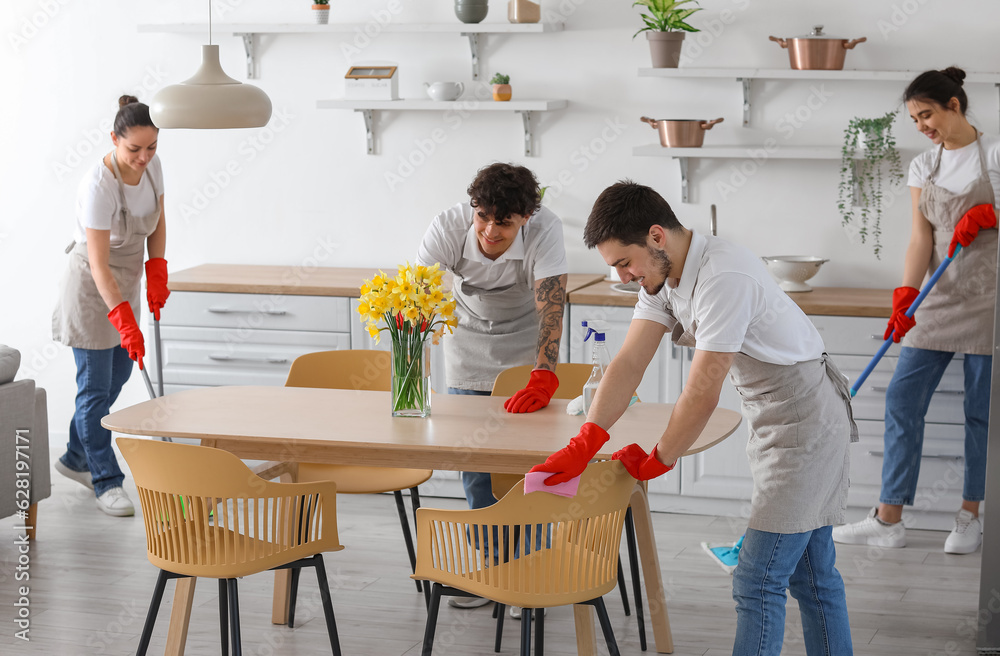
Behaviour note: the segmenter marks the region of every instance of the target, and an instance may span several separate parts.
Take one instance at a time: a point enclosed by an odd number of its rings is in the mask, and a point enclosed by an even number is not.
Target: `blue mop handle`
[[[945,258],[929,279],[927,283],[905,313],[905,316],[912,318],[918,308],[950,263],[962,250],[961,244],[957,244],[954,253],[950,256]],[[895,330],[880,347],[870,362],[850,389],[850,394],[853,399],[861,386],[873,370],[892,344]]]

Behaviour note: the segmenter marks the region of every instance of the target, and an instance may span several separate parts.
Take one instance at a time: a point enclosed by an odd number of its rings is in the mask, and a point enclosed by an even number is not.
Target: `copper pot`
[[[708,121],[700,120],[656,120],[646,117],[641,117],[640,120],[647,123],[654,129],[658,129],[661,145],[665,147],[702,147],[705,131],[709,130],[716,124],[722,122],[723,118]]]
[[[867,41],[866,37],[852,40],[830,37],[822,32],[823,26],[815,26],[811,34],[803,36],[786,39],[770,36],[769,40],[777,42],[781,47],[788,49],[791,68],[798,70],[842,70],[844,65],[846,50],[853,49],[857,44]]]

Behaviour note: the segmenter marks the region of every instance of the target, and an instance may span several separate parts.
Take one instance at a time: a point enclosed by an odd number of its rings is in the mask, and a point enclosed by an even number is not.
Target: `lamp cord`
[[[209,11],[209,45],[212,45],[212,21],[211,4],[211,0],[208,1]]]

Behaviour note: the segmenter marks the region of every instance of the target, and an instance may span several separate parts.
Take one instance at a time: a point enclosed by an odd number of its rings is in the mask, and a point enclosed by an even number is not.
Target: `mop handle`
[[[144,363],[143,364],[140,369],[147,391],[151,400],[153,400],[157,398],[152,385]]]
[[[954,253],[944,259],[932,275],[924,287],[905,313],[905,316],[912,318],[917,309],[951,262],[962,250],[961,244],[957,244]],[[852,386],[849,394],[854,397],[862,385],[892,344],[895,330],[880,347],[872,359]]]

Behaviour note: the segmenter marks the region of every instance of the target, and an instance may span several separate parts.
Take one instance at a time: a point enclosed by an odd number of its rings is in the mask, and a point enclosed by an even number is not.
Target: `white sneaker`
[[[124,489],[120,486],[110,488],[96,498],[96,502],[99,508],[106,513],[113,516],[130,516],[134,515],[134,506]]]
[[[520,620],[522,616],[522,609],[523,608],[511,605],[509,608],[509,616],[514,619]],[[547,614],[547,609],[544,608],[540,609],[534,609],[532,615],[533,619],[536,617],[539,610],[544,614]]]
[[[980,519],[967,510],[961,509],[956,517],[955,526],[945,541],[944,552],[954,554],[966,554],[974,552],[978,549],[982,539],[982,524]]]
[[[834,527],[832,533],[833,539],[836,543],[874,546],[886,548],[901,548],[906,546],[905,528],[902,522],[887,525],[876,518],[877,508],[876,506],[864,520],[851,524]]]
[[[468,609],[484,606],[493,602],[489,599],[480,597],[451,597],[448,601],[448,605],[455,608]]]
[[[71,469],[57,459],[54,467],[57,472],[70,479],[75,481],[88,488],[93,490],[93,485],[91,473],[87,470],[80,472]]]

